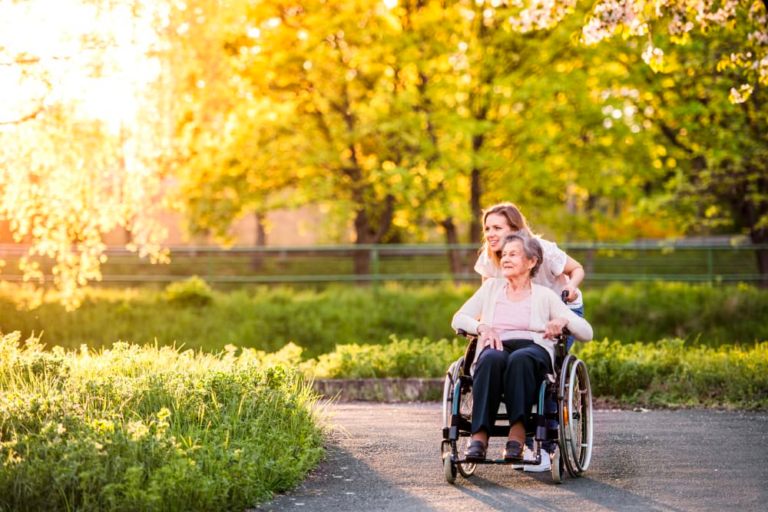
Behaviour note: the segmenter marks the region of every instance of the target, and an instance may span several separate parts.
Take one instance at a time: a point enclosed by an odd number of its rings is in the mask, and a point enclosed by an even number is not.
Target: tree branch
[[[20,118],[8,121],[0,121],[0,125],[7,125],[20,124],[27,121],[31,120],[35,118],[45,110],[45,107],[41,104],[37,109],[31,113]]]

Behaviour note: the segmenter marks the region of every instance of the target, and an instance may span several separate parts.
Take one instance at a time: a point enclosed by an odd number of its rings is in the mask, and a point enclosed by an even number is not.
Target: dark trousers
[[[473,377],[473,399],[472,434],[476,433],[482,429],[490,435],[495,422],[502,394],[504,395],[510,426],[519,421],[527,423],[532,407],[538,400],[541,383],[551,368],[550,356],[544,348],[535,344],[530,340],[510,340],[504,342],[504,350],[484,349],[478,360]]]

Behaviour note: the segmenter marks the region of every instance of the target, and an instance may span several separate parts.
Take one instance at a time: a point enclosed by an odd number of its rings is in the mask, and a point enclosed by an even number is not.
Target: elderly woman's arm
[[[550,320],[561,318],[567,320],[567,327],[576,340],[583,341],[590,341],[593,337],[593,330],[590,324],[584,319],[573,313],[554,293],[549,295],[551,303],[550,313]]]
[[[469,334],[478,335],[478,328],[482,323],[478,320],[481,315],[483,306],[485,291],[488,281],[485,281],[481,287],[464,304],[454,316],[451,325],[456,330],[463,330]]]

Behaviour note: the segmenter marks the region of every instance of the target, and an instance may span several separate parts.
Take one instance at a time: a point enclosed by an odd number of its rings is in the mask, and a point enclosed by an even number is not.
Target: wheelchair
[[[528,425],[535,425],[535,431],[527,432],[525,436],[534,438],[533,452],[536,459],[510,462],[503,459],[468,460],[463,457],[470,441],[473,397],[472,392],[472,378],[469,372],[477,344],[477,337],[460,330],[456,333],[470,340],[466,354],[453,363],[446,372],[443,394],[443,436],[441,447],[446,482],[453,484],[458,474],[465,478],[472,477],[479,464],[493,464],[538,465],[541,461],[542,441],[549,439],[555,446],[551,459],[551,477],[556,484],[562,483],[566,472],[573,478],[581,477],[588,469],[592,455],[593,433],[592,396],[587,368],[584,362],[568,352],[567,345],[568,329],[556,340],[554,374],[547,376],[541,385],[537,404],[532,410]],[[496,423],[488,437],[506,437],[509,429],[508,417],[502,400]],[[545,413],[544,406],[546,394],[553,397],[557,407],[557,413]]]

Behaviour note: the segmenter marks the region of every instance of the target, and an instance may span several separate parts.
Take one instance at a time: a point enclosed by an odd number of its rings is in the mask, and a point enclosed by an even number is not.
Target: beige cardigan
[[[534,343],[543,347],[549,354],[554,367],[555,343],[551,340],[543,338],[546,323],[553,318],[560,317],[568,319],[567,327],[576,340],[583,341],[591,340],[593,336],[593,330],[589,323],[571,311],[551,289],[532,284],[532,292],[530,328]],[[470,334],[477,335],[477,327],[482,323],[492,327],[496,300],[502,289],[508,282],[506,278],[492,278],[486,280],[470,299],[466,302],[454,316],[452,322],[452,327],[457,330],[461,329]],[[477,350],[472,365],[472,371],[482,351]],[[480,323],[479,318],[484,319]]]

